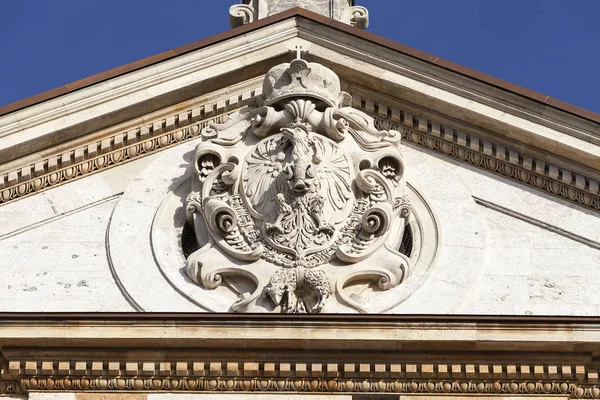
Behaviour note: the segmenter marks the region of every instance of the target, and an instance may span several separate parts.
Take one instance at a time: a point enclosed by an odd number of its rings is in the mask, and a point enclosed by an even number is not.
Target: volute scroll
[[[412,260],[395,250],[402,239],[411,210],[406,191],[399,131],[377,129],[371,117],[347,105],[349,95],[341,91],[339,79],[333,71],[319,64],[296,59],[289,63],[275,66],[265,75],[262,97],[257,99],[256,104],[233,115],[226,123],[209,125],[202,133],[203,140],[196,148],[192,189],[187,201],[188,216],[193,223],[200,248],[188,257],[186,271],[192,280],[208,290],[222,285],[221,274],[231,280],[250,279],[255,285],[251,291],[242,294],[231,308],[236,311],[299,313],[331,312],[345,307],[360,312],[371,312],[366,303],[348,292],[348,286],[357,281],[375,281],[378,290],[389,290],[402,283],[410,274]]]

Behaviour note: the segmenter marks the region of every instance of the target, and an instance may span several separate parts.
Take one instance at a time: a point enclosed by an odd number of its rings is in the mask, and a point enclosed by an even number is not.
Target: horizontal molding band
[[[116,134],[47,158],[33,164],[28,164],[0,176],[0,206],[7,203],[41,192],[45,190],[125,163],[154,153],[182,142],[197,138],[204,127],[210,124],[223,122],[231,112],[246,105],[257,93],[253,90],[243,92],[229,97],[227,101],[217,101],[197,106],[183,112]]]
[[[398,129],[406,141],[470,164],[517,182],[596,211],[600,210],[600,185],[598,181],[507,147],[422,117],[417,117],[406,111],[373,101],[361,93],[353,93],[353,107],[362,110],[374,117],[376,126],[380,129]],[[62,153],[33,164],[29,164],[0,176],[0,205],[40,192],[51,187],[136,159],[198,136],[203,127],[211,123],[224,121],[228,113],[247,104],[253,96],[260,94],[260,88],[233,96],[226,101],[213,102],[154,122]]]
[[[299,378],[317,378],[326,377],[344,379],[360,378],[403,379],[482,379],[503,380],[510,379],[571,380],[598,383],[597,371],[590,371],[583,365],[560,364],[526,363],[527,355],[523,354],[523,364],[491,362],[468,363],[398,362],[339,362],[334,360],[314,362],[242,361],[165,361],[137,360],[131,357],[127,361],[86,360],[67,361],[43,360],[9,360],[5,372],[10,378],[35,376],[40,378],[61,376],[80,377],[89,376],[122,377],[163,376],[212,377]],[[383,358],[382,354],[374,352],[374,357]],[[466,353],[463,358],[468,359],[472,356]],[[276,350],[284,354],[284,350]]]
[[[384,130],[394,129],[400,131],[405,141],[465,162],[517,182],[596,211],[600,211],[600,185],[598,181],[570,171],[561,167],[533,157],[506,146],[486,140],[474,135],[423,117],[419,117],[400,109],[376,102],[359,93],[352,93],[354,107],[360,109],[373,117],[377,128]]]
[[[149,378],[126,379],[122,378],[57,378],[41,379],[34,377],[17,381],[0,382],[0,390],[3,385],[9,387],[12,393],[45,392],[61,392],[88,391],[99,392],[214,392],[245,393],[249,392],[266,393],[333,393],[428,394],[515,395],[560,395],[573,398],[598,399],[600,394],[600,390],[597,385],[586,385],[568,381],[553,381],[545,382],[525,380],[513,381],[447,380],[394,380],[372,379],[291,379],[273,378],[269,379],[251,378],[216,378],[212,379],[178,378],[167,378],[163,379]]]

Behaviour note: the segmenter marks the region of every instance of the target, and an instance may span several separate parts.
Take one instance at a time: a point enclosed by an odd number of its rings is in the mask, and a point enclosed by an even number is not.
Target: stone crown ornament
[[[295,59],[290,63],[286,63],[275,66],[268,71],[263,82],[263,91],[264,105],[271,105],[286,99],[295,98],[300,98],[311,99],[316,105],[321,102],[330,107],[338,106],[341,100],[340,98],[341,88],[339,79],[333,71],[317,63],[310,63],[301,59]]]
[[[210,125],[202,131],[202,142],[196,146],[192,190],[187,199],[188,218],[194,227],[199,248],[188,257],[186,270],[190,279],[209,291],[225,287],[237,294],[229,310],[241,312],[276,312],[299,313],[371,311],[367,298],[348,289],[356,282],[374,282],[377,291],[384,291],[401,283],[411,271],[410,260],[398,251],[411,207],[406,197],[399,131],[376,130],[371,117],[342,103],[350,96],[340,91],[340,80],[333,71],[317,63],[310,63],[298,58],[289,63],[273,67],[264,78],[262,98],[256,99],[256,106],[246,108],[233,115],[226,123]]]

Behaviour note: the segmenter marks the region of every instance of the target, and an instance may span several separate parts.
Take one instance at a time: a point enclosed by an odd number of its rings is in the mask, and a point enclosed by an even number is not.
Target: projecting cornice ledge
[[[404,103],[416,117],[429,113],[435,113],[472,129],[486,131],[500,137],[548,154],[548,159],[562,159],[596,171],[600,170],[598,158],[600,151],[600,124],[571,114],[490,84],[438,66],[429,62],[388,47],[374,45],[369,41],[355,39],[350,43],[345,36],[337,34],[324,35],[324,30],[331,30],[305,20],[301,22],[298,35],[308,42],[303,46],[309,48],[308,59],[318,62],[334,70],[342,80],[375,94],[388,97]]]
[[[600,319],[413,316],[276,315],[220,314],[194,315],[126,314],[91,314],[78,316],[72,315],[0,315],[0,344],[2,351],[2,370],[0,378],[0,396],[38,392],[205,392],[346,393],[510,395],[550,395],[565,398],[598,398],[600,394],[596,353],[600,339]]]
[[[0,346],[5,349],[13,347],[83,347],[116,348],[125,346],[134,347],[206,347],[258,349],[262,348],[279,349],[292,348],[304,350],[365,350],[474,351],[505,351],[518,349],[523,351],[582,352],[597,352],[600,341],[600,320],[587,318],[558,318],[395,316],[357,316],[329,315],[304,317],[280,315],[241,314],[211,314],[203,315],[169,314],[89,314],[83,315],[47,314],[43,317],[0,314]]]

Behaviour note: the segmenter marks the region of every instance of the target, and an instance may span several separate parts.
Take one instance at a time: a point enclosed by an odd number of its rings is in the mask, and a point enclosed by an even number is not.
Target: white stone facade
[[[454,69],[388,44],[348,25],[365,29],[369,14],[350,0],[245,0],[230,9],[232,26],[251,24],[199,48],[175,50],[173,56],[45,101],[0,115],[0,398],[12,400],[300,400],[537,399],[600,398],[598,353],[600,302],[600,119],[570,112]],[[271,15],[301,5],[321,15],[302,12]],[[323,24],[323,15],[342,22]]]
[[[290,17],[65,95],[0,117],[0,153],[7,161],[0,168],[0,311],[119,311],[186,312],[229,311],[233,291],[243,297],[248,288],[238,281],[209,290],[191,272],[181,245],[188,195],[193,188],[194,147],[215,137],[204,133],[245,107],[255,114],[242,123],[250,130],[262,124],[276,127],[255,135],[272,135],[296,123],[310,124],[311,133],[329,135],[340,144],[349,115],[368,115],[357,137],[398,134],[392,145],[403,165],[395,200],[404,194],[404,184],[413,208],[412,235],[414,271],[384,290],[366,284],[351,295],[369,303],[360,311],[400,314],[456,314],[592,316],[600,314],[600,289],[594,284],[600,274],[600,155],[599,124],[523,97],[416,58],[362,36],[335,29],[308,18]],[[284,98],[291,101],[311,99],[321,108],[293,121],[282,111]],[[296,60],[295,80],[279,86],[294,57],[310,57],[312,61]],[[274,58],[284,62],[270,84],[261,88],[265,71],[273,67]],[[322,312],[356,313],[359,307],[332,306],[329,300]],[[346,143],[340,146],[359,170],[358,152]],[[347,107],[344,121],[323,118]],[[366,261],[371,281],[380,265]],[[308,85],[306,76],[312,72],[318,78]],[[260,14],[264,2],[252,2]],[[286,9],[289,2],[271,2]],[[161,99],[162,107],[155,108],[154,99]],[[105,124],[94,129],[100,116]],[[365,261],[346,256],[345,261]],[[352,2],[336,2],[348,8]],[[136,115],[121,112],[136,109]]]
[[[419,189],[436,213],[441,225],[441,251],[433,268],[422,285],[389,313],[428,314],[578,315],[599,315],[600,291],[593,283],[600,277],[600,245],[594,247],[600,240],[600,219],[592,212],[529,188],[518,186],[507,180],[410,145],[404,145],[403,153],[407,167],[407,181]],[[0,207],[3,223],[0,231],[1,275],[0,310],[5,311],[134,311],[115,281],[107,255],[110,250],[115,264],[124,263],[123,268],[137,262],[152,263],[152,255],[137,255],[138,248],[152,249],[149,242],[142,248],[134,243],[106,243],[107,231],[114,208],[121,203],[121,212],[137,214],[143,209],[154,215],[155,207],[128,200],[128,193],[136,189],[136,176],[144,173],[144,168],[161,169],[173,164],[171,153],[183,153],[178,147],[160,154]],[[137,279],[140,287],[133,294],[136,302],[143,304],[145,311],[206,311],[182,297],[165,282],[155,265],[148,265],[148,277],[130,276],[129,289]],[[474,199],[481,199],[535,220],[530,222],[479,204]],[[160,296],[148,289],[149,285],[171,291]],[[589,244],[567,237],[565,232],[586,239]],[[159,205],[165,193],[160,193],[154,202]],[[155,188],[149,187],[144,191],[152,193]],[[537,221],[548,225],[544,228]],[[141,225],[136,230],[146,229]]]

